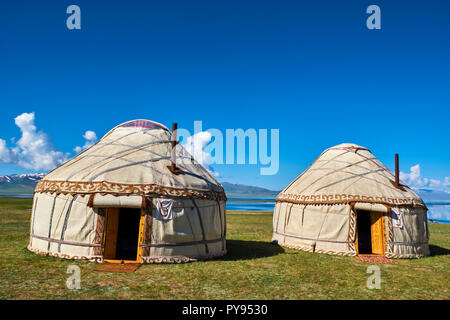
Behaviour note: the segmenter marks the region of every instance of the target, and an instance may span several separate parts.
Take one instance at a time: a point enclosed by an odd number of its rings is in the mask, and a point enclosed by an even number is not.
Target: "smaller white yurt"
[[[162,262],[184,262],[223,256],[226,252],[225,235],[226,231],[225,208],[226,197],[221,184],[176,141],[176,135],[163,125],[149,120],[134,120],[122,124],[112,129],[97,143],[47,174],[37,185],[34,195],[28,249],[36,253],[64,258],[95,261],[147,263]]]
[[[398,157],[396,157],[396,175],[392,174],[368,149],[354,144],[345,143],[325,150],[313,164],[290,184],[277,196],[273,219],[273,238],[279,245],[313,252],[352,256],[359,255],[377,255],[392,258],[418,258],[429,255],[427,213],[427,208],[422,200],[415,192],[398,180]]]

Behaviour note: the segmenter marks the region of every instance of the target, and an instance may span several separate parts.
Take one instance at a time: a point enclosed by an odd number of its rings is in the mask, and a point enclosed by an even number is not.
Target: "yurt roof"
[[[224,199],[225,195],[221,184],[212,176],[210,172],[193,159],[183,146],[177,144],[175,150],[177,163],[180,173],[176,174],[167,168],[171,165],[171,140],[172,134],[166,126],[150,120],[138,119],[123,123],[113,128],[98,142],[47,174],[37,185],[35,192],[47,192],[69,194],[89,194],[96,193],[120,195],[136,194],[141,195],[156,194],[181,197],[188,196],[213,199]]]
[[[304,204],[332,204],[358,202],[378,203],[390,205],[417,205],[424,206],[423,201],[416,193],[405,185],[401,183],[401,188],[394,187],[395,176],[366,148],[350,143],[344,143],[325,150],[314,162],[311,166],[298,177],[278,195],[277,201]]]

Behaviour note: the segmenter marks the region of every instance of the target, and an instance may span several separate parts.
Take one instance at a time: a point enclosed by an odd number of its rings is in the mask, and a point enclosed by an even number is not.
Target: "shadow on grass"
[[[280,254],[284,252],[283,248],[270,242],[256,241],[232,240],[226,240],[227,254],[219,260],[230,261],[245,260],[250,259],[267,257],[274,256]]]
[[[429,245],[430,252],[430,256],[439,256],[448,255],[450,254],[450,250],[439,246],[433,245]]]

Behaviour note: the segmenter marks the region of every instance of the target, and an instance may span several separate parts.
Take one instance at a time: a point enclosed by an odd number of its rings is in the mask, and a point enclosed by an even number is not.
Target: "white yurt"
[[[103,262],[140,263],[185,262],[223,256],[226,252],[225,235],[226,231],[225,210],[226,197],[221,184],[176,141],[176,125],[174,125],[175,134],[162,124],[147,120],[134,120],[122,124],[112,129],[97,143],[47,174],[37,185],[34,194],[28,250],[41,254],[64,258]]]
[[[327,149],[315,160],[313,164],[290,184],[277,196],[273,219],[273,240],[282,246],[313,252],[352,256],[365,255],[384,256],[388,258],[418,258],[429,255],[427,215],[427,208],[421,198],[412,190],[398,180],[398,156],[396,163],[396,174],[391,173],[369,150],[358,145],[345,143]]]

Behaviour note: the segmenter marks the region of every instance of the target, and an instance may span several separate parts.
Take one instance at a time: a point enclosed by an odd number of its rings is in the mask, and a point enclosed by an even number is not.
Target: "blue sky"
[[[14,148],[22,133],[14,120],[18,115],[34,112],[36,130],[45,132],[58,152],[76,154],[72,149],[85,143],[83,136],[88,129],[94,131],[99,138],[117,124],[136,118],[146,118],[160,122],[170,127],[172,122],[178,122],[179,126],[191,130],[195,120],[203,120],[203,128],[280,129],[280,168],[277,175],[261,177],[258,165],[212,165],[223,181],[281,189],[309,166],[325,148],[344,142],[352,142],[368,147],[388,168],[393,168],[394,153],[399,153],[402,172],[419,163],[421,177],[443,181],[450,175],[450,136],[449,131],[450,107],[450,3],[446,1],[146,1],[5,1],[0,2],[0,136],[8,148]],[[81,30],[67,30],[66,25],[66,7],[74,3],[81,8]],[[366,7],[376,3],[381,9],[381,30],[366,29]],[[37,171],[3,161],[0,165],[0,174],[7,174]]]

